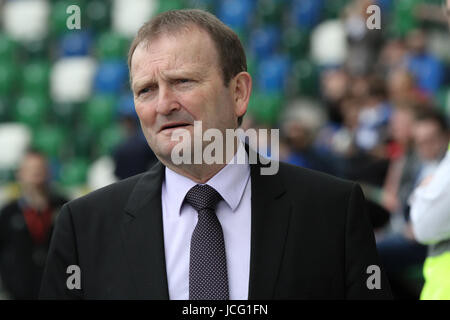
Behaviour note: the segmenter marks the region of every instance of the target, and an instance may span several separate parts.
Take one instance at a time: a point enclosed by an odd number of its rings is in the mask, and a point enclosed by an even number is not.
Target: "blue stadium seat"
[[[217,14],[218,18],[233,29],[241,31],[247,28],[249,25],[254,5],[254,3],[250,0],[223,0],[219,6]]]
[[[135,112],[134,99],[133,94],[130,92],[126,92],[128,93],[123,93],[120,97],[118,103],[117,112],[119,117],[137,117],[136,110]]]
[[[119,92],[121,88],[125,85],[128,79],[128,69],[125,61],[121,60],[112,60],[108,61],[105,61],[100,64],[97,70],[94,80],[94,85],[95,91],[103,93],[115,93]]]
[[[290,62],[288,57],[284,55],[276,55],[262,60],[259,65],[258,76],[258,89],[264,92],[276,92],[283,93],[286,83],[287,76],[290,68]]]
[[[280,43],[281,33],[279,28],[274,26],[267,26],[253,30],[250,36],[250,50],[253,55],[258,59],[262,59],[270,57],[275,51]]]
[[[81,56],[88,55],[89,53],[92,42],[92,38],[89,32],[85,31],[73,31],[68,33],[67,33],[62,37],[60,47],[61,52],[61,56]]]
[[[310,29],[317,25],[321,18],[322,11],[324,6],[324,0],[293,0],[292,5],[290,9],[291,15],[291,22],[296,26],[301,28]]]
[[[378,5],[380,7],[382,14],[387,13],[389,13],[392,9],[393,4],[393,0],[376,0],[376,5]]]

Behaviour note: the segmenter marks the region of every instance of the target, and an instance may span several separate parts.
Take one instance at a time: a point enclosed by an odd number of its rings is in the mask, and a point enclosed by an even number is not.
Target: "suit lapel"
[[[250,273],[249,290],[249,299],[273,299],[275,287],[283,255],[291,212],[291,206],[285,193],[285,189],[278,175],[260,175],[261,163],[251,165],[251,205],[252,209]]]
[[[126,255],[131,269],[134,283],[137,290],[137,299],[169,299],[166,270],[163,231],[161,199],[161,188],[164,175],[164,167],[159,161],[150,171],[143,175],[136,185],[129,198],[123,218],[122,229]]]

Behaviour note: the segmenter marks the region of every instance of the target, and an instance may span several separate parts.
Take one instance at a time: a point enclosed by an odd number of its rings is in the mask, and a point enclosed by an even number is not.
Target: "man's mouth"
[[[172,129],[184,128],[190,125],[189,123],[179,122],[176,122],[172,123],[168,123],[162,126],[160,130],[161,131]]]

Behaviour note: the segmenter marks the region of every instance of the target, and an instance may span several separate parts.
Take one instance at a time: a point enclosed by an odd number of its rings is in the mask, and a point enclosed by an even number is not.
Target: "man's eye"
[[[150,89],[148,88],[143,88],[145,89],[141,89],[138,94],[140,94],[138,95],[144,94],[150,91]]]
[[[177,83],[181,83],[179,84],[187,83],[191,81],[190,79],[178,79],[174,82]]]

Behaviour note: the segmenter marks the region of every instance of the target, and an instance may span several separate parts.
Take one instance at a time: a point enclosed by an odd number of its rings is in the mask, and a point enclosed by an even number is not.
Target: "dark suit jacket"
[[[249,299],[380,299],[391,298],[389,285],[385,276],[381,273],[381,289],[368,289],[366,284],[368,277],[367,266],[379,264],[373,233],[364,206],[363,193],[358,185],[302,168],[281,163],[277,175],[260,175],[260,164],[251,165],[251,201],[252,209]],[[98,190],[65,205],[60,214],[52,241],[39,297],[47,299],[83,298],[88,299],[169,299],[164,252],[161,199],[161,187],[164,176],[164,166],[158,162],[149,172],[135,176]],[[81,289],[67,290],[66,281],[69,276],[66,272],[68,265],[78,265],[81,270]]]

